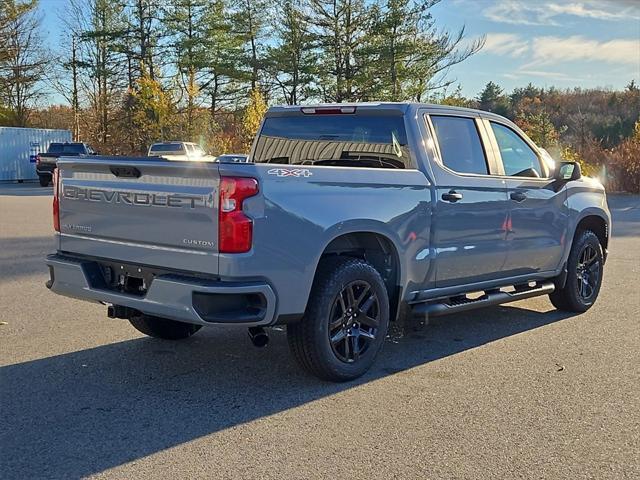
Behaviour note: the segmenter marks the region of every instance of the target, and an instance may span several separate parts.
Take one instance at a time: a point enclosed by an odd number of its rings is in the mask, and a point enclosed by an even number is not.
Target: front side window
[[[266,117],[252,157],[254,162],[295,165],[316,165],[382,168],[415,168],[411,158],[403,116],[380,113],[367,115],[349,114],[309,114]]]
[[[458,173],[466,173],[488,175],[488,170],[486,158],[474,119],[462,117],[430,115],[435,132],[443,164],[450,169]]]
[[[491,122],[491,126],[497,142],[506,175],[511,176],[543,177],[543,171],[538,157],[528,144],[514,131],[507,127],[497,123]]]

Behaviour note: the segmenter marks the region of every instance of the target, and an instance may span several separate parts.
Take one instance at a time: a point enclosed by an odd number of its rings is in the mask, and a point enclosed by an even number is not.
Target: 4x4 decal
[[[301,169],[279,168],[272,168],[267,171],[267,174],[271,175],[275,175],[279,177],[308,177],[312,175],[312,172],[307,169]]]

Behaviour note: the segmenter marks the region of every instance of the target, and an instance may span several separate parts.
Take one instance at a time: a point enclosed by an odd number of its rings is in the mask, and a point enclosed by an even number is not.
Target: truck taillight
[[[37,154],[36,157],[36,165],[40,165],[41,161],[41,159],[40,154]]]
[[[219,195],[219,253],[241,253],[249,251],[252,245],[253,221],[243,213],[243,200],[258,194],[258,183],[256,179],[244,177],[221,177]]]
[[[60,227],[59,204],[59,185],[60,181],[59,176],[59,170],[56,168],[53,172],[53,186],[54,190],[53,195],[53,223],[55,231],[60,232]]]

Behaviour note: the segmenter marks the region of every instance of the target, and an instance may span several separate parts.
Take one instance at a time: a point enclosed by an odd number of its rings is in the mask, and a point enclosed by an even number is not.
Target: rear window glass
[[[253,161],[261,163],[289,164],[294,165],[319,165],[352,166],[387,168],[414,168],[410,155],[403,116],[382,115],[371,116],[345,114],[341,115],[306,115],[283,117],[270,117],[266,118],[255,149]]]
[[[52,153],[75,153],[79,154],[81,153],[85,153],[84,145],[80,144],[69,144],[51,143],[47,152]]]
[[[165,144],[155,144],[151,146],[151,152],[183,152],[183,145],[179,143],[167,143]]]
[[[438,116],[432,115],[431,120],[434,127],[443,164],[452,170],[459,173],[488,174],[487,162],[474,119],[469,118],[450,116]]]

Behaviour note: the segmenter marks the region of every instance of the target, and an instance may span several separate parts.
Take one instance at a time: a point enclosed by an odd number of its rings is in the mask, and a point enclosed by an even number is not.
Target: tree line
[[[449,68],[481,50],[485,39],[467,40],[464,28],[453,32],[439,28],[430,10],[442,0],[195,0],[68,0],[58,20],[57,46],[49,46],[43,34],[37,0],[0,0],[0,125],[29,126],[72,129],[74,138],[89,142],[103,154],[140,154],[154,141],[176,139],[197,142],[214,154],[247,151],[267,104],[285,103],[383,101],[423,101],[470,107],[496,112],[515,121],[539,144],[556,156],[580,161],[587,173],[600,176],[612,188],[640,192],[640,126],[640,92],[634,80],[624,90],[539,88],[529,85],[506,93],[496,82],[489,82],[476,98],[465,98],[448,74]]]
[[[214,151],[245,148],[252,131],[242,126],[253,122],[243,118],[251,101],[263,103],[339,102],[377,100],[424,100],[431,92],[449,84],[447,69],[481,49],[484,40],[465,41],[464,27],[454,33],[438,29],[429,10],[441,0],[178,0],[69,0],[59,21],[60,47],[53,51],[45,46],[36,0],[1,0],[0,29],[3,40],[0,44],[0,95],[5,121],[22,127],[33,123],[33,113],[46,88],[65,100],[71,109],[71,126],[75,136],[93,141],[99,149],[123,152],[140,152],[154,140],[174,138],[203,142]]]

